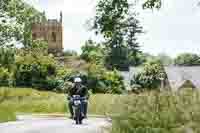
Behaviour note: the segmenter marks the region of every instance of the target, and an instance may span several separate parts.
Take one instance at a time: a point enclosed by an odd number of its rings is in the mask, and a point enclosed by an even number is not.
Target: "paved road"
[[[20,121],[15,122],[11,122],[5,123],[0,124],[0,133],[102,133],[102,127],[106,127],[111,125],[110,124],[106,119],[102,118],[89,118],[88,120],[84,120],[83,123],[83,125],[75,125],[74,121],[68,119],[62,118],[52,118],[54,117],[38,118],[29,116],[24,119],[22,117]]]

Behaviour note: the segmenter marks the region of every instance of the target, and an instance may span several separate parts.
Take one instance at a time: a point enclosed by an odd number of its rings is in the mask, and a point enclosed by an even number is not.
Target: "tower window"
[[[56,42],[56,33],[54,32],[52,32],[52,38],[53,42]]]
[[[36,39],[37,36],[36,33],[33,33],[32,37],[34,38],[32,39]]]

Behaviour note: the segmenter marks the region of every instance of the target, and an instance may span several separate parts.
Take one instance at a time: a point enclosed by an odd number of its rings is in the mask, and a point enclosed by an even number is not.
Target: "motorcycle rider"
[[[73,102],[71,98],[73,95],[80,95],[80,97],[86,97],[88,100],[89,96],[88,94],[88,90],[83,84],[82,86],[82,81],[80,77],[75,77],[74,79],[74,83],[73,87],[71,87],[68,94],[68,98],[69,102],[68,105],[71,117],[70,115],[70,118],[73,118],[74,114],[73,109],[72,105],[73,107]],[[84,118],[87,118],[87,108],[88,104],[87,102],[83,102],[83,108]]]

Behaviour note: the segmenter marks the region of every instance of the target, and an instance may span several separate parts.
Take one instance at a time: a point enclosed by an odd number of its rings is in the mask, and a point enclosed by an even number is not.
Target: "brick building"
[[[62,56],[63,52],[63,35],[62,18],[62,11],[60,14],[60,20],[55,19],[51,19],[44,21],[43,21],[40,23],[33,23],[32,28],[32,34],[33,40],[37,40],[38,39],[46,41],[48,44],[48,52],[54,54],[56,56]]]

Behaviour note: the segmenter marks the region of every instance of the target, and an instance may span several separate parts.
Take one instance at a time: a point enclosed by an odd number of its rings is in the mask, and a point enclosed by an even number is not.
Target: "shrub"
[[[13,85],[13,72],[9,72],[8,68],[6,68],[0,67],[0,86],[9,86]]]
[[[41,55],[40,54],[36,55],[31,54],[27,54],[23,56],[17,56],[16,61],[16,67],[17,69],[15,73],[16,85],[18,86],[37,87],[37,88],[40,87],[48,89],[52,89],[55,85],[56,84],[55,82],[57,81],[48,80],[49,77],[57,75],[56,74],[56,62],[53,57],[49,56]]]
[[[85,85],[90,91],[91,89],[93,93],[110,93],[121,94],[125,88],[123,83],[123,79],[118,72],[119,71],[108,71],[103,65],[91,63],[88,68],[88,72],[87,74],[85,73],[74,71],[66,71],[66,73],[62,73],[64,72],[61,70],[59,73],[61,72],[63,76],[60,77],[64,77],[64,80],[60,80],[60,87],[59,85],[58,89],[64,88],[66,90],[67,90],[72,86],[73,78],[77,76],[81,77],[83,85]]]
[[[195,66],[200,65],[200,56],[196,54],[188,53],[183,53],[179,55],[174,59],[174,64],[180,66]]]
[[[34,82],[32,82],[32,87],[35,88],[39,89],[52,91],[53,90],[58,87],[56,86],[59,86],[59,81],[57,80],[38,80]]]
[[[82,48],[81,58],[88,62],[96,63],[98,64],[102,64],[104,61],[104,53],[105,51],[101,45],[97,44],[91,40],[90,40],[86,41],[86,42],[84,46],[82,46],[81,50]]]
[[[131,85],[136,84],[141,86],[141,88],[155,89],[160,87],[160,85],[161,81],[160,83],[161,78],[165,78],[166,76],[166,72],[165,74],[164,68],[159,60],[153,60],[155,61],[150,61],[144,64],[143,69],[143,70],[133,77]]]
[[[114,71],[109,71],[102,66],[103,65],[91,64],[90,68],[89,66],[88,77],[88,88],[92,89],[93,93],[114,93],[121,94],[125,88],[123,83],[123,79],[120,75],[116,70]]]

